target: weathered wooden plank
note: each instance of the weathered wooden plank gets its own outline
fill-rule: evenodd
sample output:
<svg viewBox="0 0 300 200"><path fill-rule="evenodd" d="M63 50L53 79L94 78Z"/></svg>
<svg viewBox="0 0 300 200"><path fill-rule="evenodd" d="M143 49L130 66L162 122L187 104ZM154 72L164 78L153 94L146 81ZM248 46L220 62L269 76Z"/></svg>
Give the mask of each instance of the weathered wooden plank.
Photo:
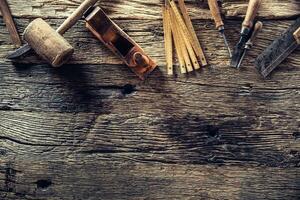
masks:
<svg viewBox="0 0 300 200"><path fill-rule="evenodd" d="M121 64L121 61L115 56L90 34L84 27L84 23L82 21L65 34L66 38L75 49L75 54L69 63L76 64ZM165 61L163 39L162 26L161 21L145 20L117 20L116 22L128 32L130 36L138 42L150 56L154 58L164 71L165 69ZM209 63L222 68L228 68L229 60L227 51L224 45L223 40L215 29L213 22L195 20L194 25L206 55ZM283 21L274 21L264 21L264 29L259 35L254 48L249 52L243 65L246 67L252 67L255 57L261 53L264 48L265 48L291 24L293 20ZM0 56L3 60L1 62L10 62L4 59L8 52L12 50L14 46L10 45L10 41L7 36L7 32L4 28L4 23L0 21L0 43L2 44L0 47ZM237 21L227 21L227 25L228 29L227 34L228 39L231 49L236 44L240 29L240 25L237 25ZM297 69L300 64L300 60L299 51L295 51L281 66L289 65L289 68ZM42 63L36 56L30 56L18 61L20 63ZM30 20L16 20L21 33L25 27L26 27ZM57 27L63 20L47 20L53 27Z"/></svg>
<svg viewBox="0 0 300 200"><path fill-rule="evenodd" d="M30 112L20 112L0 111L0 140L2 157L12 158L16 156L23 159L38 159L42 154L44 159L49 160L61 159L73 154L83 158L87 155L96 155L103 159L109 157L110 161L118 160L123 157L141 162L175 163L180 164L186 163L228 165L254 165L282 167L300 166L299 153L300 149L299 136L299 121L297 111L290 108L275 112L271 107L268 113L260 106L252 110L246 107L239 110L225 112L212 108L210 113L204 109L200 110L195 106L176 107L172 105L167 105L165 100L161 100L157 105L148 103L148 98L144 98L143 111L138 104L133 108L127 109L131 106L123 101L113 104L111 109L104 107L106 113L58 113L46 112L42 113Z"/></svg>
<svg viewBox="0 0 300 200"><path fill-rule="evenodd" d="M161 66L144 82L139 81L135 75L85 30L83 20L66 34L66 38L77 50L71 63L58 70L44 65L30 65L25 63L42 63L34 55L13 66L4 57L8 50L12 50L3 22L0 18L0 199L169 199L298 199L300 192L300 164L299 77L299 49L291 55L268 80L263 80L253 67L254 58L277 36L286 28L299 13L299 0L274 1L265 0L259 15L265 23L264 30L259 36L255 47L247 56L242 69L238 71L227 66L229 60L222 39L218 35L212 22L206 2L187 1L198 35L206 51L211 66L187 76L170 77L165 74L161 12L159 0L151 1L100 1L110 16L134 38ZM20 1L10 0L20 33L34 17L43 16L55 28L82 2L77 0L63 1L43 0L27 1L20 6ZM242 17L246 9L246 1L227 0L223 6L226 15L227 35L231 48L236 42Z"/></svg>
<svg viewBox="0 0 300 200"><path fill-rule="evenodd" d="M21 17L26 17L61 18L70 15L82 1L78 0L71 0L67 1L63 0L58 1L56 0L10 0L9 3L14 16ZM151 19L161 19L161 8L163 1L161 0L152 0L147 2L140 0L130 0L126 1L114 0L108 1L99 1L99 4L110 14L112 18ZM278 18L288 18L293 17L299 14L300 2L297 0L283 0L279 1L269 0L264 0L261 8L259 14L260 17L271 19ZM243 0L224 0L223 11L227 18L236 17L242 18L245 15L248 2ZM212 19L207 4L207 2L203 1L189 0L191 1L186 1L189 11L191 14L192 18L201 19Z"/></svg>
<svg viewBox="0 0 300 200"><path fill-rule="evenodd" d="M124 102L128 105L136 105L131 109L138 108L143 110L146 103L151 106L157 98L166 102L161 105L157 104L158 107L163 106L188 107L192 112L195 108L206 111L209 113L214 109L224 112L233 112L233 115L239 112L239 110L249 107L254 110L259 106L266 105L265 109L269 109L279 112L283 109L299 110L299 70L285 66L268 80L264 80L259 76L254 68L238 71L232 68L223 69L218 67L210 67L190 76L168 77L157 69L145 82L141 82L126 66L98 65L89 65L79 66L69 65L59 69L55 69L48 66L22 66L14 67L10 65L2 65L0 79L0 108L8 110L19 110L73 112L79 112L83 111L92 112L106 112L118 102ZM127 84L135 86L135 88L128 87Z"/></svg>
<svg viewBox="0 0 300 200"><path fill-rule="evenodd" d="M108 162L92 156L87 156L83 162L79 157L73 156L64 161L28 161L20 160L12 162L0 162L0 197L10 200L37 199L51 199L55 200L62 199L152 199L256 199L270 199L279 200L284 199L295 200L299 198L300 184L299 169L279 168L249 167L222 167L191 165L167 165L154 163L150 164L137 163L129 160L124 159L124 162Z"/></svg>
<svg viewBox="0 0 300 200"><path fill-rule="evenodd" d="M46 66L25 66L23 65L14 67L10 65L2 65L1 69L0 86L0 105L1 109L44 111L76 112L85 111L92 112L97 110L106 112L118 102L123 101L128 106L134 105L134 108L145 109L144 104L147 100L150 106L154 103L157 98L166 102L157 108L163 109L171 106L180 107L183 109L187 106L192 112L196 106L200 110L204 110L208 113L212 112L212 109L217 109L223 112L233 112L234 115L239 112L238 110L243 108L247 109L251 105L267 105L266 110L268 108L279 111L283 109L299 110L299 72L298 68L284 66L268 80L263 80L253 67L238 71L228 67L227 69L216 67L210 67L189 76L168 77L159 70L157 70L148 78L146 82L141 82L126 66L98 65L87 65L83 66L69 65L60 69L56 69ZM258 115L265 111L257 111ZM136 87L128 87L127 84Z"/></svg>

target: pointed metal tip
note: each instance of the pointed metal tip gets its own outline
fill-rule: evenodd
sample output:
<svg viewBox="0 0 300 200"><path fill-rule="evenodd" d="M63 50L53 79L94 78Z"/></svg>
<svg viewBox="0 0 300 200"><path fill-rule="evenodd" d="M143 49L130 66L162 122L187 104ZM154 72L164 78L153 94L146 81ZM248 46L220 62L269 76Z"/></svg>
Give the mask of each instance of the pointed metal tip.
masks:
<svg viewBox="0 0 300 200"><path fill-rule="evenodd" d="M11 60L16 59L28 53L31 49L31 47L27 44L25 44L25 45L10 53L6 56L6 58Z"/></svg>
<svg viewBox="0 0 300 200"><path fill-rule="evenodd" d="M232 53L227 40L224 32L221 32L222 38L223 36L224 43L226 47L229 54L230 58L232 58Z"/></svg>

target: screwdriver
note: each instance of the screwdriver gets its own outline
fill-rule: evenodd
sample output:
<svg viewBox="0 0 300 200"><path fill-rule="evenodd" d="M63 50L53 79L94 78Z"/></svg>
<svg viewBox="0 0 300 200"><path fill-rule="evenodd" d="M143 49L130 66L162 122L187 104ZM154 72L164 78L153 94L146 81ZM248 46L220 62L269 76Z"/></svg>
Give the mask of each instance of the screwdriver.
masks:
<svg viewBox="0 0 300 200"><path fill-rule="evenodd" d="M227 41L225 34L225 29L223 21L221 15L218 2L217 0L208 0L209 9L210 9L212 15L216 25L216 27L220 33L224 40L225 45L228 51L230 58L232 57L232 54Z"/></svg>

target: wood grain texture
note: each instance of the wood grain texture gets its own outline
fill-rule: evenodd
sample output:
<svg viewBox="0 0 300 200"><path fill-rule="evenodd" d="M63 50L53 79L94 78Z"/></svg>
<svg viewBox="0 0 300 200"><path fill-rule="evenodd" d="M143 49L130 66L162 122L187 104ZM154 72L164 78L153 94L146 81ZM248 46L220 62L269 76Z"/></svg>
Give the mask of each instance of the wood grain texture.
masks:
<svg viewBox="0 0 300 200"><path fill-rule="evenodd" d="M63 199L145 199L149 198L154 199L258 199L297 199L299 196L299 174L297 169L288 169L256 167L252 168L244 167L221 167L194 165L181 165L150 163L137 163L125 158L120 160L124 162L112 162L107 159L101 159L97 157L88 155L84 156L85 162L81 162L82 157L74 155L69 157L67 161L34 161L30 162L22 160L9 164L0 164L0 178L5 182L2 188L11 191L6 193L0 191L0 195L4 198L9 200L38 199L52 199L54 200ZM29 166L24 169L24 165Z"/></svg>
<svg viewBox="0 0 300 200"><path fill-rule="evenodd" d="M32 17L55 18L64 18L68 16L79 6L82 1L80 0L25 0L10 0L9 2L10 6L13 11L13 15L19 17ZM102 6L113 19L119 18L126 19L161 19L161 7L164 1L158 0L145 1L139 0L130 0L126 1L116 0L104 0L97 3ZM277 18L284 19L299 15L299 10L300 2L297 0L264 0L262 4L261 11L259 12L259 16L264 18L271 19ZM231 18L233 17L244 18L247 9L248 1L240 0L224 0L223 11L227 17ZM186 0L186 3L192 18L199 19L213 19L209 10L207 2L202 0Z"/></svg>
<svg viewBox="0 0 300 200"><path fill-rule="evenodd" d="M229 59L221 37L216 30L206 3L202 1L186 1L195 29L204 49L210 65L189 75L167 76L165 68L164 50L160 1L113 1L100 2L117 23L161 65L145 81L141 81L108 50L87 31L82 20L64 35L76 50L70 63L57 70L43 63L33 54L18 63L12 63L4 58L7 52L12 50L2 18L0 18L0 200L44 199L50 200L71 199L256 199L298 200L300 194L300 102L300 70L299 49L287 58L267 80L260 77L253 66L254 58L290 25L299 12L299 0L274 1L264 0L262 6L263 12L259 12L259 18L263 19L264 27L251 51L247 54L242 68L238 70L228 67ZM27 1L22 8L19 0L9 0L20 33L36 16L43 16L55 29L80 4L80 0L46 0ZM231 47L236 43L246 8L246 1L224 0L225 25L228 29L226 33Z"/></svg>

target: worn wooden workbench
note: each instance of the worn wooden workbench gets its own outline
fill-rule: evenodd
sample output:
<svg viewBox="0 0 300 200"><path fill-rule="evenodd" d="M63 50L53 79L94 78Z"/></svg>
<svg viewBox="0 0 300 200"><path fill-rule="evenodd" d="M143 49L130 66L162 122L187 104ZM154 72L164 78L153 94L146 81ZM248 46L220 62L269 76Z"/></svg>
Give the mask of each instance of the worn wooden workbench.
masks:
<svg viewBox="0 0 300 200"><path fill-rule="evenodd" d="M145 1L139 0L109 0L99 2L110 16L136 40L161 66L143 83L108 50L85 29L82 21L64 35L77 51L69 64L59 69L54 69L44 64L33 55L14 65L4 58L8 51L13 50L2 17L0 20L0 199L160 199L299 199L300 193L300 50L293 53L267 81L260 78L253 65L254 58L277 36L288 27L300 12L300 0L265 0L259 14L264 23L264 30L259 36L255 47L247 56L243 68L238 71L229 67L227 53L222 41L214 27L205 1L186 1L200 40L211 65L193 74L174 77L165 74L161 10L160 0ZM42 17L56 28L78 5L82 0L8 0L20 33L33 18ZM241 22L246 9L246 0L224 1L228 39L231 47L236 43Z"/></svg>

